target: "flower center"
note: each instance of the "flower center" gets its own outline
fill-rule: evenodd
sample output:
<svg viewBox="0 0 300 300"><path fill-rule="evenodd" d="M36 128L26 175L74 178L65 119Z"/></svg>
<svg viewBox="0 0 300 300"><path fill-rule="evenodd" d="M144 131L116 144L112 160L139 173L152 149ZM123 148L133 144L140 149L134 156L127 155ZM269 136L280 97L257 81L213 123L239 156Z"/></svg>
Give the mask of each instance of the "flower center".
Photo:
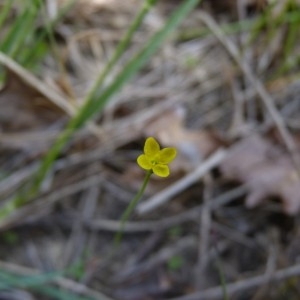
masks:
<svg viewBox="0 0 300 300"><path fill-rule="evenodd" d="M156 165L158 162L155 160L151 160L151 164L154 165Z"/></svg>

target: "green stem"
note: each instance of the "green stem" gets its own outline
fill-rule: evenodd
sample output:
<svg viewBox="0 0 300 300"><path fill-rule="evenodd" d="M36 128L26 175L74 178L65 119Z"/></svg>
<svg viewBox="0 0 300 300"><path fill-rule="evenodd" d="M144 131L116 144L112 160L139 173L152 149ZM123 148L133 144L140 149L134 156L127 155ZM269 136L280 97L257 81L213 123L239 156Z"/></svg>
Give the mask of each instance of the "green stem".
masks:
<svg viewBox="0 0 300 300"><path fill-rule="evenodd" d="M125 225L135 207L142 196L143 195L152 173L152 170L150 170L147 172L142 185L140 189L136 195L131 201L122 215L121 220L120 228L118 232L117 232L115 236L114 241L115 246L118 246L120 243Z"/></svg>
<svg viewBox="0 0 300 300"><path fill-rule="evenodd" d="M222 289L223 293L223 299L225 300L229 300L228 296L227 287L224 271L223 265L216 245L214 245L214 246L216 253L216 264L218 271L220 279Z"/></svg>
<svg viewBox="0 0 300 300"><path fill-rule="evenodd" d="M111 58L103 70L98 77L90 91L86 99L92 99L95 94L99 88L101 88L105 79L108 74L125 51L131 41L133 36L136 31L140 26L144 18L149 11L155 4L158 0L145 0L144 4L136 17L130 26L123 39L120 41Z"/></svg>

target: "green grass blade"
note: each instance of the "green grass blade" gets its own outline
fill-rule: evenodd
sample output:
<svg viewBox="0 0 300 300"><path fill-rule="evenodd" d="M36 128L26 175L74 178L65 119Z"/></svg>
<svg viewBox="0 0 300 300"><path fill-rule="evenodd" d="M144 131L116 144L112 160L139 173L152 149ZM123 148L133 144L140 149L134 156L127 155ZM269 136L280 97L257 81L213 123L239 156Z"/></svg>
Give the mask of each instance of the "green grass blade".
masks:
<svg viewBox="0 0 300 300"><path fill-rule="evenodd" d="M21 14L13 24L11 30L8 31L1 45L0 50L5 53L13 57L17 54L24 45L24 41L31 36L33 32L34 24L38 11L37 7L33 6L27 6Z"/></svg>
<svg viewBox="0 0 300 300"><path fill-rule="evenodd" d="M116 78L104 91L96 90L89 100L83 108L81 113L78 117L78 122L77 126L81 127L85 122L87 120L93 117L97 112L101 111L108 101L116 92L120 90L123 85L133 77L137 72L148 60L157 50L162 43L184 18L200 1L198 0L188 0L183 3L168 20L164 27L152 37L140 52L135 56L125 65L123 69Z"/></svg>
<svg viewBox="0 0 300 300"><path fill-rule="evenodd" d="M2 10L0 12L0 29L4 23L6 19L9 14L12 4L14 0L7 0L2 8Z"/></svg>
<svg viewBox="0 0 300 300"><path fill-rule="evenodd" d="M157 1L158 0L144 0L144 3L141 9L132 23L129 28L123 39L121 40L116 49L110 60L102 72L98 77L87 97L87 101L93 96L98 88L102 86L106 77L113 68L122 55L123 54L130 43L134 34L141 24L147 14Z"/></svg>
<svg viewBox="0 0 300 300"><path fill-rule="evenodd" d="M5 289L9 287L11 288L15 287L20 288L28 288L41 285L52 282L60 276L61 276L63 272L53 272L45 274L32 275L26 276L17 276L4 271L0 271L0 281L2 285L0 285L0 289Z"/></svg>
<svg viewBox="0 0 300 300"><path fill-rule="evenodd" d="M49 285L51 282L61 276L62 272L56 272L45 274L34 275L28 276L20 276L14 275L0 270L0 290L4 290L17 288L26 289L32 290L38 292L40 294L52 297L53 299L64 300L94 300L93 298L87 297L78 296L68 291Z"/></svg>
<svg viewBox="0 0 300 300"><path fill-rule="evenodd" d="M53 161L65 143L70 137L73 132L83 126L87 120L91 119L97 112L101 111L110 98L141 68L167 37L176 27L180 22L197 4L200 0L189 0L184 2L170 18L167 22L163 29L153 36L145 46L135 57L130 60L113 82L98 96L99 89L92 94L90 92L90 97L74 119L71 120L67 129L60 137L58 141L50 151L47 157L46 157L38 174L33 194L40 185L50 166L52 165Z"/></svg>
<svg viewBox="0 0 300 300"><path fill-rule="evenodd" d="M21 65L25 68L34 71L36 67L39 67L39 62L45 57L48 52L49 54L49 47L47 42L42 38L38 37L35 41L32 46L26 48L18 57L18 60L20 64Z"/></svg>
<svg viewBox="0 0 300 300"><path fill-rule="evenodd" d="M46 40L48 36L53 35L53 30L56 25L60 22L63 17L73 6L78 0L69 0L58 12L57 16L51 21L46 23L43 30L41 31L34 37L33 46L25 49L21 54L19 60L21 64L25 67L32 67L38 63L39 61L49 50L48 44Z"/></svg>
<svg viewBox="0 0 300 300"><path fill-rule="evenodd" d="M82 127L86 121L91 119L96 113L100 112L111 97L128 81L129 81L154 53L168 36L178 25L184 18L199 2L199 0L188 0L183 3L169 19L164 27L159 32L155 34L138 54L129 61L113 82L103 91L97 90L92 94L90 94L90 98L86 102L83 108L79 112L77 116L71 121L65 134L60 138L60 142L64 141L76 130ZM47 166L40 174L42 178L52 162L52 158L56 156L49 153L49 158L48 163L44 165ZM58 147L54 149L56 151L62 147Z"/></svg>

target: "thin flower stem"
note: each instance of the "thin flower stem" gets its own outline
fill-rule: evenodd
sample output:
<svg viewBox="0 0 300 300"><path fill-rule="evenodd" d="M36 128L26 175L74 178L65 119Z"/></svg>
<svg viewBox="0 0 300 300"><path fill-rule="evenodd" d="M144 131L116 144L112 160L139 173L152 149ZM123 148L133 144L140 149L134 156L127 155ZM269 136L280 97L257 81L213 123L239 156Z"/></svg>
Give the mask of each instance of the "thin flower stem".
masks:
<svg viewBox="0 0 300 300"><path fill-rule="evenodd" d="M223 299L225 300L229 300L227 291L227 287L224 273L223 267L221 263L220 262L219 260L218 265L219 273L221 281L221 283L223 294Z"/></svg>
<svg viewBox="0 0 300 300"><path fill-rule="evenodd" d="M216 253L216 264L218 271L220 279L223 295L223 300L229 300L228 296L227 287L224 271L224 270L221 258L220 258L218 250L215 244L214 246Z"/></svg>
<svg viewBox="0 0 300 300"><path fill-rule="evenodd" d="M136 195L131 201L122 215L121 219L121 223L119 231L117 232L115 236L114 241L115 246L119 246L122 236L124 227L125 227L126 222L129 218L132 212L136 206L138 202L144 193L145 190L148 184L150 177L152 174L153 173L152 170L150 170L147 172L142 185L140 189Z"/></svg>

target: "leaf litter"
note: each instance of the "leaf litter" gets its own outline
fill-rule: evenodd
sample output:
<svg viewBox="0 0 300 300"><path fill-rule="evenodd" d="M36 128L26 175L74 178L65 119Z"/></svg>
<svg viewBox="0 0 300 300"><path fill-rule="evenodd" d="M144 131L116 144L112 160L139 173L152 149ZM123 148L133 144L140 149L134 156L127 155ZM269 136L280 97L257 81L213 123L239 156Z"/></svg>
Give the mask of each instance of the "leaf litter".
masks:
<svg viewBox="0 0 300 300"><path fill-rule="evenodd" d="M280 145L276 145L263 136L256 135L245 138L235 144L230 150L226 159L221 163L220 167L221 171L226 178L240 181L246 184L249 189L249 193L246 198L246 206L252 208L262 203L271 197L277 197L282 201L284 212L291 215L297 215L300 209L300 186L299 175L296 170L293 162L289 154Z"/></svg>
<svg viewBox="0 0 300 300"><path fill-rule="evenodd" d="M109 105L102 116L95 121L99 129L97 137L85 128L71 141L55 164L35 202L18 209L9 221L1 227L1 260L12 262L1 266L7 271L20 272L20 266L28 266L27 274L36 270L42 272L80 265L70 276L75 291L79 284L90 288L90 295L102 292L117 300L170 299L186 296L190 299L205 299L197 294L198 285L194 282L201 280L200 291L208 299L222 299L222 293L211 292L211 288L220 284L219 274L215 265L219 255L223 265L226 281L233 284L246 277L242 286L249 294L236 292L232 299L280 299L281 290L287 291L288 268L298 261L300 195L298 174L285 145L265 132L264 125L270 129L270 115L261 105L257 105L255 117L250 112L258 101L250 86L224 50L212 35L200 35L191 40L180 40L184 33L192 34L195 28L204 29L198 20L199 9L209 9L213 17L223 24L238 17L237 4L243 1L225 1L214 6L205 0L148 64ZM50 54L43 63L40 76L42 80L49 83L75 105L80 105L86 92L127 28L138 6L139 1L80 1L55 29L64 40L59 46L66 73L61 74L56 62ZM0 186L1 201L6 201L29 179L37 163L65 124L66 114L15 75L9 72L6 83L0 94L1 110L0 114L1 142L0 174L3 179ZM152 196L191 173L219 149L225 147L228 154L221 164L209 172L212 187L208 187L209 180L200 178L196 183L179 194L167 204L142 217L136 215L129 223L120 254L112 259L108 255L112 250L111 242L118 225L119 218L140 184L143 173L136 165L135 159L142 151L143 142L147 136L155 136L164 147L173 146L179 150L178 157L171 166L171 175L166 181L153 177L148 187L145 198ZM300 87L295 74L265 83L297 143ZM117 68L121 69L124 62L164 21L177 4L171 0L160 4L149 14ZM247 288L247 283L264 273L266 267L281 278L279 286L269 290L263 287L273 278L261 278L256 285ZM241 130L237 140L230 133L233 116L241 113L246 131ZM266 1L247 1L245 8L258 17L266 6ZM255 59L256 54L279 55L281 49L269 51L264 42L251 45ZM232 99L233 79L237 85L236 101L241 101L243 109L239 109ZM208 245L206 253L200 253L199 239ZM230 195L242 184L246 187L246 192ZM206 204L205 196L213 207L205 207L206 216L200 212ZM269 76L277 60L264 71ZM206 258L205 268L199 262L199 257ZM276 198L283 204L273 209ZM284 276L277 272L286 267ZM299 290L298 283L293 283L293 289ZM203 216L213 222L202 222ZM10 233L16 234L16 239L10 239ZM175 259L180 262L175 267L172 263ZM269 248L279 249L277 254ZM35 292L28 291L34 298Z"/></svg>

